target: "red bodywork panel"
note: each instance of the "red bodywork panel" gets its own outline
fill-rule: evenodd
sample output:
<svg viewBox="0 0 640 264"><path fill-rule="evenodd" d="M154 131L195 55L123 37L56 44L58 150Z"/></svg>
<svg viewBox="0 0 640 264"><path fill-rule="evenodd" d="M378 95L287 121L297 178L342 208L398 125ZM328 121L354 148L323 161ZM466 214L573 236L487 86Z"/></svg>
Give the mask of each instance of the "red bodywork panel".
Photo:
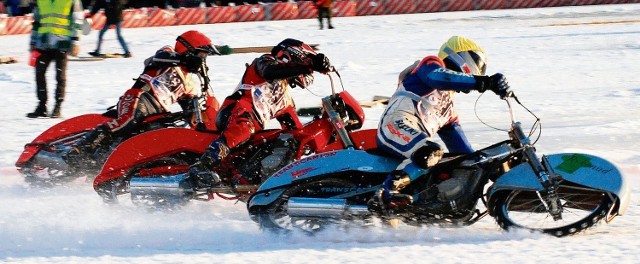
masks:
<svg viewBox="0 0 640 264"><path fill-rule="evenodd" d="M120 144L113 152L105 162L100 173L95 177L93 185L95 189L100 183L122 176L135 165L169 156L176 153L185 152L203 153L208 145L220 135L216 133L210 133L181 128L165 128L144 133L133 137Z"/></svg>
<svg viewBox="0 0 640 264"><path fill-rule="evenodd" d="M100 114L86 114L65 120L51 127L39 135L30 143L26 145L16 164L17 167L21 167L24 163L28 161L42 148L42 144L46 144L55 140L68 136L92 129L99 125L114 119Z"/></svg>

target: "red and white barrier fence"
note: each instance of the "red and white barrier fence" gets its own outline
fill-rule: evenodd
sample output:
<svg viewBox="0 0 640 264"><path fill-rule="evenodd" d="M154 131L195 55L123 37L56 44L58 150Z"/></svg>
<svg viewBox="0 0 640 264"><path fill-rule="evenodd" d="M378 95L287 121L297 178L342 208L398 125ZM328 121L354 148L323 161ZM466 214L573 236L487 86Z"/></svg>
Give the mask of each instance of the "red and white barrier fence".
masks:
<svg viewBox="0 0 640 264"><path fill-rule="evenodd" d="M300 1L296 2L282 2L252 5L224 6L201 8L160 9L156 8L127 9L123 13L123 21L122 26L126 28L223 23L272 20L313 19L317 17L317 9L312 1ZM351 0L347 1L333 1L332 16L339 17L398 14L423 13L480 10L527 8L588 5L640 3L640 0ZM29 15L14 17L0 17L0 35L28 34L31 30L33 18ZM92 30L101 30L107 20L102 10L93 16Z"/></svg>
<svg viewBox="0 0 640 264"><path fill-rule="evenodd" d="M266 15L265 14L265 10L262 5L242 5L236 7L237 17L236 21L238 22L261 21L265 20Z"/></svg>
<svg viewBox="0 0 640 264"><path fill-rule="evenodd" d="M187 25L206 24L206 9L200 8L180 8L176 10L176 25Z"/></svg>
<svg viewBox="0 0 640 264"><path fill-rule="evenodd" d="M236 22L237 13L235 8L231 6L220 6L216 7L211 7L206 9L206 24L224 23Z"/></svg>
<svg viewBox="0 0 640 264"><path fill-rule="evenodd" d="M176 13L174 10L157 8L153 8L148 11L148 26L151 27L169 26L173 26L177 24Z"/></svg>

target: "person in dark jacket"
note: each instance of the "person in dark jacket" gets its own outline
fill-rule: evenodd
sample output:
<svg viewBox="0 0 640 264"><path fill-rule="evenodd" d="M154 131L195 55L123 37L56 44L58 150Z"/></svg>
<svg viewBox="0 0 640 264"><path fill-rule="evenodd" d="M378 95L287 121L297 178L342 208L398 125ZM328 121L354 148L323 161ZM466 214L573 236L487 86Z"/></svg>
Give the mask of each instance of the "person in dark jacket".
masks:
<svg viewBox="0 0 640 264"><path fill-rule="evenodd" d="M123 13L123 5L122 0L96 0L89 14L86 14L85 18L90 18L103 8L105 13L106 18L106 22L103 28L99 32L97 47L94 52L89 52L90 55L95 56L100 56L100 51L104 33L113 25L115 27L118 40L124 50L124 57L128 58L132 56L123 37L121 33L121 24L123 20L122 11Z"/></svg>

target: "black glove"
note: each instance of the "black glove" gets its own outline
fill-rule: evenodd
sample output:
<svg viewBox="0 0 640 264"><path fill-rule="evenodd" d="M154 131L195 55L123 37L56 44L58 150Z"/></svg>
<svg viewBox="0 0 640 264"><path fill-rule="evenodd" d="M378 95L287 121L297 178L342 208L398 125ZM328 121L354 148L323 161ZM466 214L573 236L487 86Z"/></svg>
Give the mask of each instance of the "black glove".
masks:
<svg viewBox="0 0 640 264"><path fill-rule="evenodd" d="M189 54L185 54L181 60L181 62L186 68L189 72L194 72L194 73L199 71L201 67L204 62L205 58L200 57L196 55Z"/></svg>
<svg viewBox="0 0 640 264"><path fill-rule="evenodd" d="M325 73L329 72L333 70L333 67L330 62L328 58L322 53L317 54L311 57L312 61L312 68L313 70L318 72Z"/></svg>
<svg viewBox="0 0 640 264"><path fill-rule="evenodd" d="M476 80L476 88L479 92L483 93L487 90L491 90L496 94L503 98L511 93L509 84L505 76L501 73L497 73L491 76L473 76Z"/></svg>

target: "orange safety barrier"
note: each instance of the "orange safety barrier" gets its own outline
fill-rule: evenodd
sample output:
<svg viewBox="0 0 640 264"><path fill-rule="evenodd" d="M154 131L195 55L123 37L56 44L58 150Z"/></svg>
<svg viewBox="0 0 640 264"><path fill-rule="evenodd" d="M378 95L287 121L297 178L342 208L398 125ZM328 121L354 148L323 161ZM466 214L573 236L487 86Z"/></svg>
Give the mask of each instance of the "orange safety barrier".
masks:
<svg viewBox="0 0 640 264"><path fill-rule="evenodd" d="M416 13L417 4L415 0L386 0L385 5L385 14L409 14Z"/></svg>
<svg viewBox="0 0 640 264"><path fill-rule="evenodd" d="M237 22L257 21L261 21L265 20L265 11L262 5L242 5L236 7L237 17Z"/></svg>
<svg viewBox="0 0 640 264"><path fill-rule="evenodd" d="M442 12L443 10L441 3L443 1L439 0L415 0L416 2L416 12L419 13L427 13Z"/></svg>
<svg viewBox="0 0 640 264"><path fill-rule="evenodd" d="M356 16L382 15L385 13L385 5L384 0L355 0L356 6Z"/></svg>
<svg viewBox="0 0 640 264"><path fill-rule="evenodd" d="M148 26L151 27L168 26L172 26L177 24L176 13L174 10L157 8L153 8L148 11Z"/></svg>
<svg viewBox="0 0 640 264"><path fill-rule="evenodd" d="M297 2L298 6L298 19L306 19L317 18L318 14L318 11L313 2L314 1L299 1L301 2Z"/></svg>
<svg viewBox="0 0 640 264"><path fill-rule="evenodd" d="M269 3L264 6L266 13L266 20L290 20L297 19L299 14L298 9L298 5L293 2L279 2L275 3Z"/></svg>
<svg viewBox="0 0 640 264"><path fill-rule="evenodd" d="M148 25L148 13L146 9L128 9L123 11L123 16L122 27L125 28L132 28L147 27Z"/></svg>
<svg viewBox="0 0 640 264"><path fill-rule="evenodd" d="M356 16L356 2L350 1L334 1L333 4L332 16L335 17L341 17Z"/></svg>
<svg viewBox="0 0 640 264"><path fill-rule="evenodd" d="M27 34L31 32L32 25L33 21L33 17L31 16L18 16L14 17L9 17L5 18L6 20L6 34L8 35Z"/></svg>
<svg viewBox="0 0 640 264"><path fill-rule="evenodd" d="M0 18L0 35L7 35L7 28L8 18Z"/></svg>
<svg viewBox="0 0 640 264"><path fill-rule="evenodd" d="M123 15L124 20L122 24L124 28L197 24L212 23L221 23L270 20L293 19L308 19L317 17L317 10L311 1L299 1L295 2L234 6L226 6L203 8L182 8L175 10L165 10L154 8L130 9L124 10ZM351 0L349 1L334 1L331 15L337 17L363 15L423 13L476 10L507 9L591 5L640 3L640 0ZM28 34L31 30L32 16L28 15L19 17L8 17L0 18L0 35ZM100 30L106 22L105 14L101 11L93 16L92 30Z"/></svg>
<svg viewBox="0 0 640 264"><path fill-rule="evenodd" d="M236 22L236 18L237 14L235 8L231 6L219 6L213 7L206 8L206 24L225 23Z"/></svg>

